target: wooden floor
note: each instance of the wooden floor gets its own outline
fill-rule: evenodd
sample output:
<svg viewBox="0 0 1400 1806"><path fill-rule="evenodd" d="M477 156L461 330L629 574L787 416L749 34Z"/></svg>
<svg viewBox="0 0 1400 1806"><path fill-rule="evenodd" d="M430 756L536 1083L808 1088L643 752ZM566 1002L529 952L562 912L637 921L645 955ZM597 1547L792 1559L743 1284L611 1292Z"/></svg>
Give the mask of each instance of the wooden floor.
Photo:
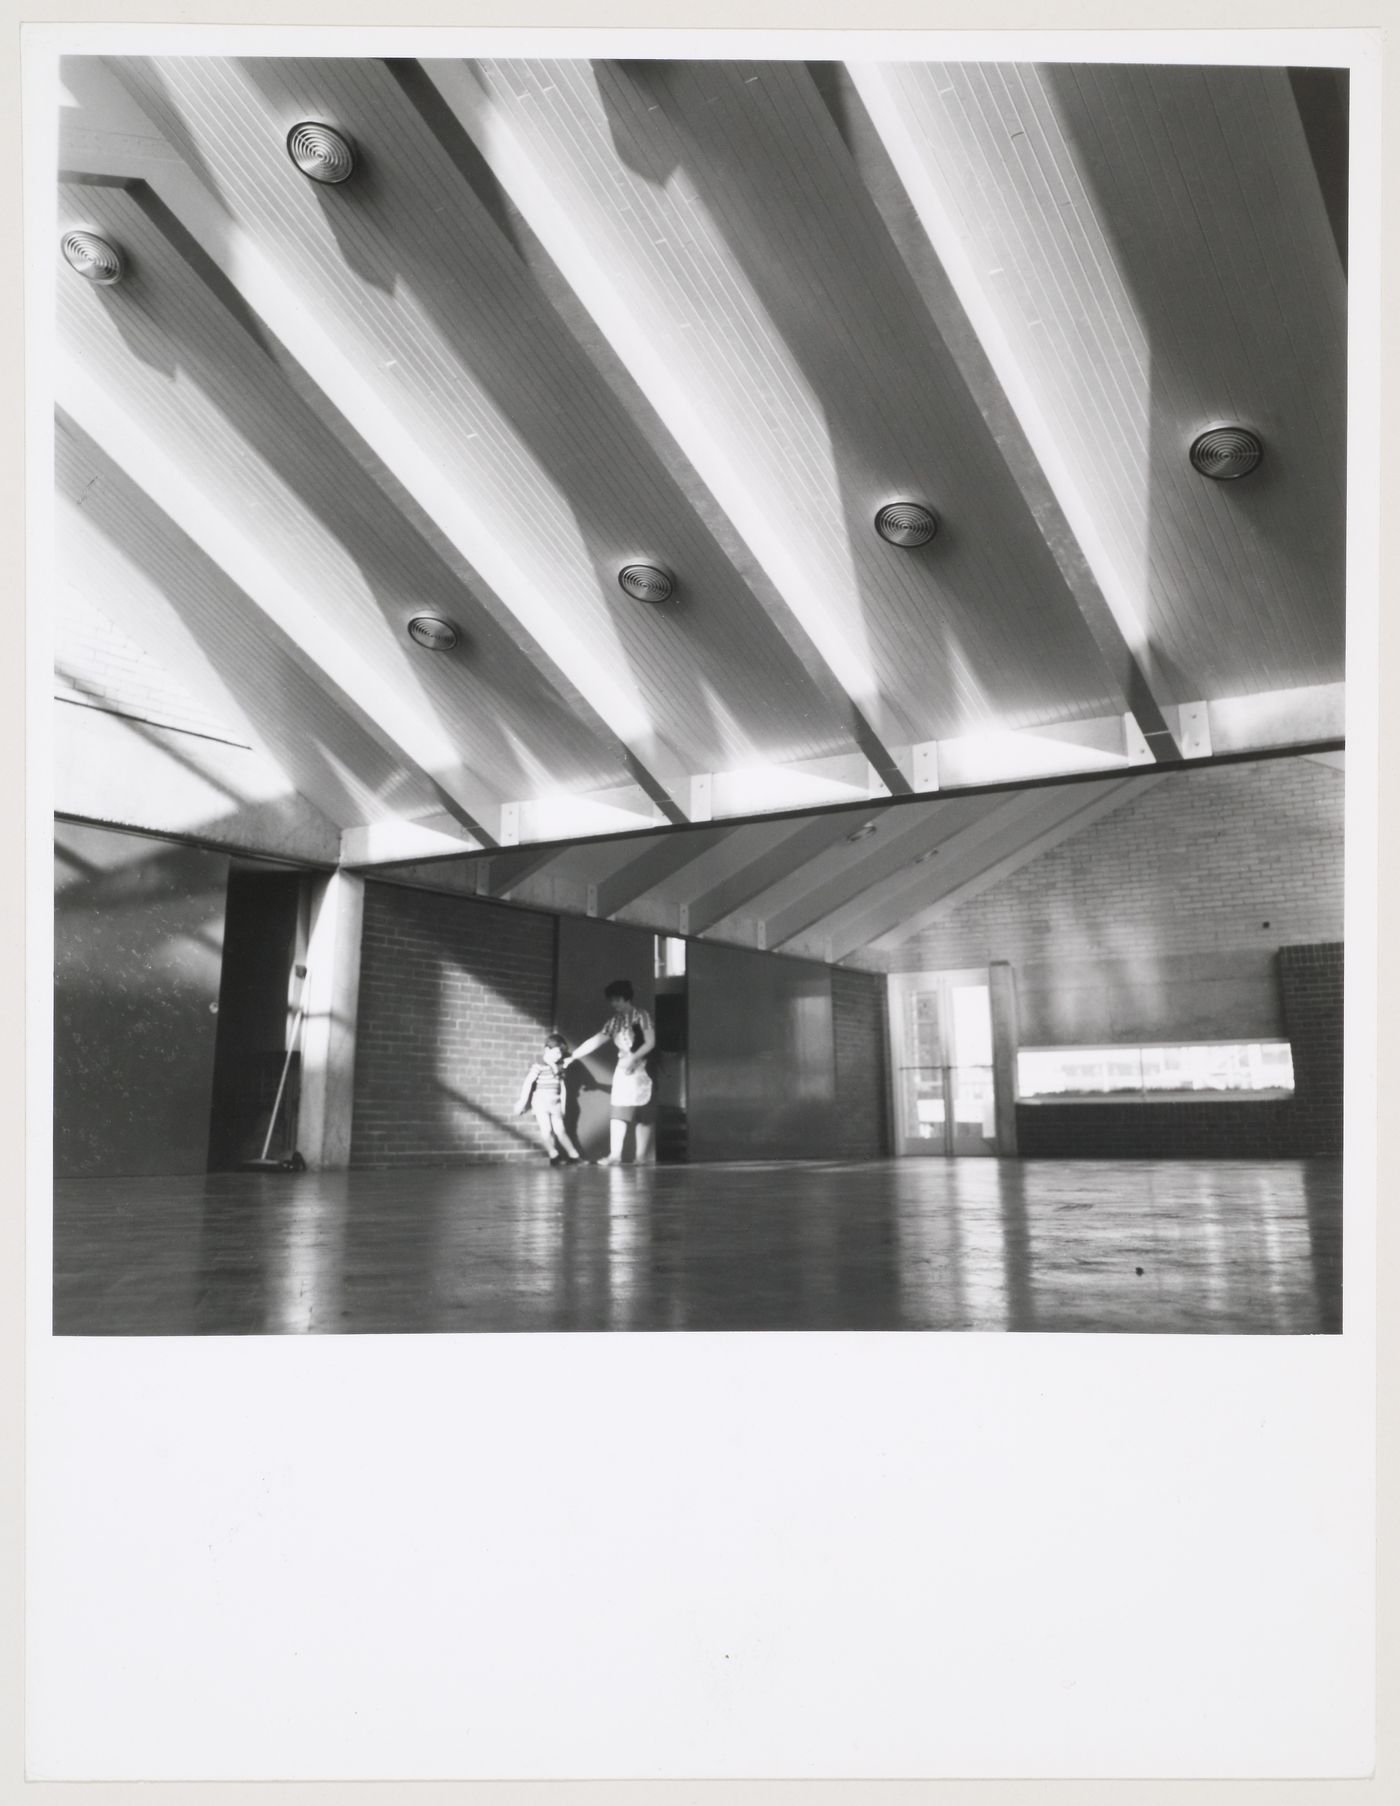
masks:
<svg viewBox="0 0 1400 1806"><path fill-rule="evenodd" d="M55 1206L55 1333L72 1335L671 1330L981 1330L1292 1334L1341 1330L1341 1181L1337 1162L1018 1162L969 1159L558 1169L513 1166L324 1174L62 1181Z"/></svg>

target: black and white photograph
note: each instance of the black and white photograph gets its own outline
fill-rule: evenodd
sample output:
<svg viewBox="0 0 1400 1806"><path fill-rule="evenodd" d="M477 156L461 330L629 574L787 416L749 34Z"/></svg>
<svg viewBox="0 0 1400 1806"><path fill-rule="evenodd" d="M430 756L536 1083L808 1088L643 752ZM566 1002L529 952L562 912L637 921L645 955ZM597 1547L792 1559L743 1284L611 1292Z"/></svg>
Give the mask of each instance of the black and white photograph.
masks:
<svg viewBox="0 0 1400 1806"><path fill-rule="evenodd" d="M95 55L61 59L54 424L54 1328L58 1335L793 1330L1328 1334L1341 1330L1348 146L1346 69L1191 65Z"/></svg>
<svg viewBox="0 0 1400 1806"><path fill-rule="evenodd" d="M631 1782L1353 1777L1373 1764L1378 1021L1389 953L1379 932L1381 33L1152 20L1150 31L968 28L748 28L206 21L192 0L180 22L43 26L25 38L24 98L27 675L26 1773L41 1782Z"/></svg>

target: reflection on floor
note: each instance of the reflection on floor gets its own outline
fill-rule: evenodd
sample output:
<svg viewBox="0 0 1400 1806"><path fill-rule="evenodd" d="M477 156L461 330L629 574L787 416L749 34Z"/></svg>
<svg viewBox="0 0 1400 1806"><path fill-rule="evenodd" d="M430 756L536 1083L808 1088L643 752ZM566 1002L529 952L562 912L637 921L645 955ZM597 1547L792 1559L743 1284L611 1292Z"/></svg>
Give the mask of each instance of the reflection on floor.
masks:
<svg viewBox="0 0 1400 1806"><path fill-rule="evenodd" d="M560 1169L507 1166L389 1172L68 1181L59 1184L55 1213L55 1333L95 1335L319 1332L890 1329L1237 1333L1334 1333L1341 1328L1341 1182L1338 1162L1018 1162L969 1159Z"/></svg>

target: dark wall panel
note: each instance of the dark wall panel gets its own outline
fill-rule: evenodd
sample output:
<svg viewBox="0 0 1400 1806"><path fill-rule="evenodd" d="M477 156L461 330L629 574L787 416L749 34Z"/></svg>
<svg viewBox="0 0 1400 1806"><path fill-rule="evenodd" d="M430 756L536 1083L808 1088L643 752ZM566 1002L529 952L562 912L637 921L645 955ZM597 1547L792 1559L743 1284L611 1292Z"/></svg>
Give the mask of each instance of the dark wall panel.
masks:
<svg viewBox="0 0 1400 1806"><path fill-rule="evenodd" d="M626 978L633 984L636 1004L655 1014L654 937L650 932L595 919L563 917L558 919L558 965L556 1015L558 1030L576 1045L597 1031L609 1012L603 989L613 979ZM570 1123L582 1155L591 1160L607 1155L609 1140L609 1093L615 1060L611 1046L606 1046L583 1062L584 1070L572 1068Z"/></svg>
<svg viewBox="0 0 1400 1806"><path fill-rule="evenodd" d="M54 1156L58 1175L145 1175L202 1173L206 1166L229 859L223 854L91 827L59 824L56 829Z"/></svg>
<svg viewBox="0 0 1400 1806"><path fill-rule="evenodd" d="M691 1160L834 1157L842 1153L830 969L816 964L702 942L691 943L688 956L689 1059L688 1064L688 1133Z"/></svg>
<svg viewBox="0 0 1400 1806"><path fill-rule="evenodd" d="M890 1148L887 1072L888 1065L887 986L884 976L851 969L833 968L830 975L832 989L840 1154L851 1159L873 1159L888 1156Z"/></svg>
<svg viewBox="0 0 1400 1806"><path fill-rule="evenodd" d="M208 1159L210 1171L228 1170L260 1154L280 1080L290 1030L292 971L296 955L301 878L294 874L234 869L229 876ZM294 1060L280 1105L279 1126L269 1149L275 1157L294 1147L298 1069Z"/></svg>

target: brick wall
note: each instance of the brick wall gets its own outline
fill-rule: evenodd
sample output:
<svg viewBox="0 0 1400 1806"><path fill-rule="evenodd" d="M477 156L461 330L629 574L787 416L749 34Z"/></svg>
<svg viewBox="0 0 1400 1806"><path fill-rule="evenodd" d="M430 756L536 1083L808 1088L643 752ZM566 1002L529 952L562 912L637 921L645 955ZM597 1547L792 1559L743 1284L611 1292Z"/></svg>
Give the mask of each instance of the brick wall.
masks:
<svg viewBox="0 0 1400 1806"><path fill-rule="evenodd" d="M1026 1045L1245 1038L1283 1031L1293 1046L1295 1098L1276 1101L1039 1103L1018 1108L1019 1149L1024 1155L1258 1157L1323 1154L1341 1151L1343 774L1309 759L1291 759L1225 767L1169 778L945 915L891 956L891 970L948 970L1010 960L1025 998Z"/></svg>
<svg viewBox="0 0 1400 1806"><path fill-rule="evenodd" d="M556 920L550 915L373 881L366 885L355 1078L352 1166L375 1167L539 1158L533 1121L510 1115L525 1073L554 1024L556 1004ZM884 978L857 970L831 972L835 1111L828 1114L830 1158L875 1158L887 1153ZM774 975L789 975L794 962L752 953L749 959L772 959Z"/></svg>
<svg viewBox="0 0 1400 1806"><path fill-rule="evenodd" d="M1280 948L1277 962L1286 1030L1292 1046L1295 1089L1292 1099L1232 1099L1159 1102L1118 1100L1021 1104L1017 1111L1019 1152L1025 1157L1134 1158L1284 1158L1340 1154L1342 1141L1343 1021L1343 947L1338 943Z"/></svg>
<svg viewBox="0 0 1400 1806"><path fill-rule="evenodd" d="M61 701L105 710L157 725L243 744L243 733L220 718L83 595L69 589L54 616L55 648L55 696Z"/></svg>
<svg viewBox="0 0 1400 1806"><path fill-rule="evenodd" d="M1343 775L1310 759L1290 759L1222 767L1168 778L955 909L892 954L890 970L955 969L1007 958L1014 966L1225 949L1274 950L1287 943L1331 942L1342 937Z"/></svg>
<svg viewBox="0 0 1400 1806"><path fill-rule="evenodd" d="M890 1153L886 1100L887 1040L884 978L851 969L833 968L831 975L840 1157L856 1159L880 1158Z"/></svg>
<svg viewBox="0 0 1400 1806"><path fill-rule="evenodd" d="M1293 1051L1295 1086L1293 1126L1298 1153L1340 1153L1342 1140L1344 948L1340 942L1303 946L1281 947L1279 965L1285 1026Z"/></svg>
<svg viewBox="0 0 1400 1806"><path fill-rule="evenodd" d="M540 1157L533 1120L511 1115L523 1078L553 1025L555 924L552 917L451 896L368 882L365 897L351 1161L352 1166L434 1165Z"/></svg>

